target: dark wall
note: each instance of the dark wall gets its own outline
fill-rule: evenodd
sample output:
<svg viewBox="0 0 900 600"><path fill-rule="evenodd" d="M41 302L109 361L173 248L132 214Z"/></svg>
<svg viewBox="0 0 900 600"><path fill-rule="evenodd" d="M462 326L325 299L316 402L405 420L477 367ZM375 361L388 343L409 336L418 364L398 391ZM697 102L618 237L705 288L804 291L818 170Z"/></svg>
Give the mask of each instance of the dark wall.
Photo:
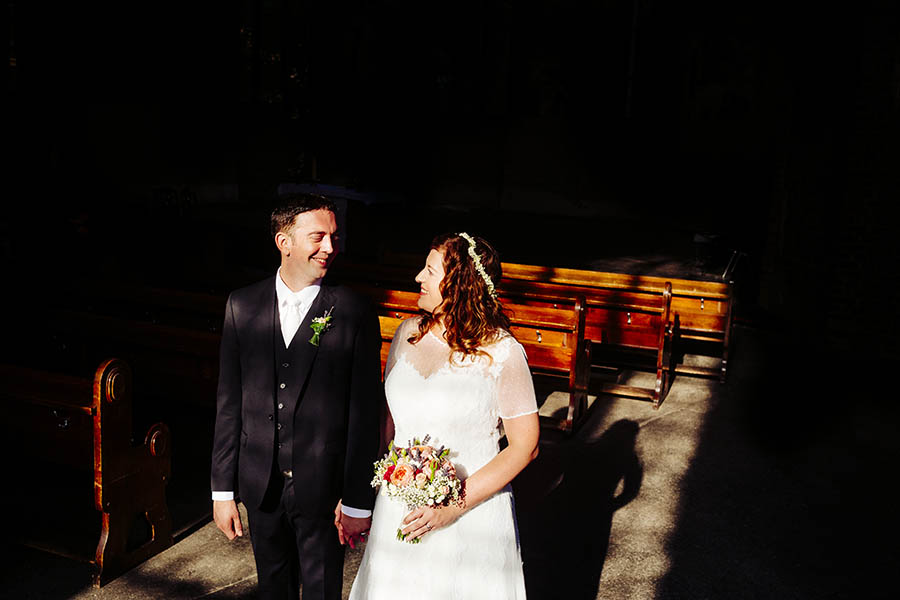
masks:
<svg viewBox="0 0 900 600"><path fill-rule="evenodd" d="M473 218L518 214L530 246L556 236L549 259L571 264L613 248L557 242L569 216L581 237L616 232L659 240L661 253L698 232L713 232L725 247L745 252L745 316L756 321L779 319L838 347L863 343L880 356L896 355L890 344L897 317L882 317L875 328L865 316L872 295L896 306L896 246L887 214L897 195L900 48L896 5L874 0L839 10L812 3L623 0L514 3L497 0L437 5L399 0L329 2L244 0L204 5L169 2L121 6L63 6L41 15L42 28L24 34L13 21L11 41L36 52L8 71L5 127L14 156L5 186L10 207L2 222L4 257L28 266L74 262L135 271L133 256L143 257L138 274L162 275L174 265L217 253L260 267L275 259L264 241L253 243L279 183L316 181L351 188L388 204L385 213L423 215L451 207ZM42 227L67 244L64 258L58 246L33 242ZM199 231L225 231L197 253Z"/></svg>

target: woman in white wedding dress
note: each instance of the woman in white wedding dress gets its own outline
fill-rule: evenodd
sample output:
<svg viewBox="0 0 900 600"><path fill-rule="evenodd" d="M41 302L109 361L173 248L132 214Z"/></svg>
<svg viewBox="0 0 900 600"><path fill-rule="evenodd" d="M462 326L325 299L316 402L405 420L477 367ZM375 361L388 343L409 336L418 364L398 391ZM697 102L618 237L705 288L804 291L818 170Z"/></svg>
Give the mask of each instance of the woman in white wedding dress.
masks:
<svg viewBox="0 0 900 600"><path fill-rule="evenodd" d="M351 600L403 600L419 597L431 600L517 599L526 598L510 481L537 455L539 428L534 390L523 347L509 334L509 321L497 299L493 284L500 279L500 261L494 249L482 239L462 233L441 235L433 241L425 266L416 278L421 287L418 303L424 315L404 321L394 335L385 371L385 387L389 410L388 433L402 447L415 437L431 436L430 445L451 448L450 457L464 483L464 504L413 510L382 492L378 495L365 553L350 593ZM416 545L397 540L396 532L400 526L409 536L422 538ZM499 445L501 420L508 444L501 452Z"/></svg>

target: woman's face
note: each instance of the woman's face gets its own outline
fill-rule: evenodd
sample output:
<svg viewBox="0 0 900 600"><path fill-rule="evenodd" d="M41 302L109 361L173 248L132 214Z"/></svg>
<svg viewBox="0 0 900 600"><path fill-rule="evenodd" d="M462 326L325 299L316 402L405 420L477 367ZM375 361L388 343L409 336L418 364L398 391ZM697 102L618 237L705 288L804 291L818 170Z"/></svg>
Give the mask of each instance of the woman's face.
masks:
<svg viewBox="0 0 900 600"><path fill-rule="evenodd" d="M439 288L441 282L444 276L443 261L443 253L433 249L427 255L425 267L418 274L414 280L420 284L420 294L417 303L420 308L432 314L443 301Z"/></svg>

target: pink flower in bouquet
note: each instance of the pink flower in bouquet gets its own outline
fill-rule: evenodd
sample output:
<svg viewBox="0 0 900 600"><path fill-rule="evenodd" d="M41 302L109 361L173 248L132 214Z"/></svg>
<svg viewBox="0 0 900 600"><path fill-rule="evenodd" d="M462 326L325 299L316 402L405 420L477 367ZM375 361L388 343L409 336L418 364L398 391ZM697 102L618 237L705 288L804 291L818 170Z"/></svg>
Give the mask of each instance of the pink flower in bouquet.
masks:
<svg viewBox="0 0 900 600"><path fill-rule="evenodd" d="M417 445L410 448L418 451L420 460L422 461L426 461L431 458L434 451L433 447L425 445Z"/></svg>
<svg viewBox="0 0 900 600"><path fill-rule="evenodd" d="M445 461L440 467L447 473L449 477L454 478L456 477L456 470L454 464L449 461Z"/></svg>
<svg viewBox="0 0 900 600"><path fill-rule="evenodd" d="M422 489L427 485L429 477L425 472L419 472L415 477L415 484L417 488Z"/></svg>
<svg viewBox="0 0 900 600"><path fill-rule="evenodd" d="M390 477L390 482L399 487L403 487L409 484L413 480L415 468L408 464L397 464Z"/></svg>
<svg viewBox="0 0 900 600"><path fill-rule="evenodd" d="M442 486L440 491L442 495L447 496L450 492L450 487L447 485L443 485L445 486Z"/></svg>

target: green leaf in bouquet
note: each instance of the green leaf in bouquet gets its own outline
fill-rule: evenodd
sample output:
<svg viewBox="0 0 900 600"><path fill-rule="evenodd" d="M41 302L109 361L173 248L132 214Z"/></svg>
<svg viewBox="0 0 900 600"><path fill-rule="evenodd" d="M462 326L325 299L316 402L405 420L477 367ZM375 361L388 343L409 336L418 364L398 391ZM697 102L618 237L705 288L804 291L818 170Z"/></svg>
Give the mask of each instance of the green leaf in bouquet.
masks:
<svg viewBox="0 0 900 600"><path fill-rule="evenodd" d="M421 542L421 538L407 539L407 534L402 533L402 528L398 528L397 533L397 541L404 541L411 544L417 544Z"/></svg>

